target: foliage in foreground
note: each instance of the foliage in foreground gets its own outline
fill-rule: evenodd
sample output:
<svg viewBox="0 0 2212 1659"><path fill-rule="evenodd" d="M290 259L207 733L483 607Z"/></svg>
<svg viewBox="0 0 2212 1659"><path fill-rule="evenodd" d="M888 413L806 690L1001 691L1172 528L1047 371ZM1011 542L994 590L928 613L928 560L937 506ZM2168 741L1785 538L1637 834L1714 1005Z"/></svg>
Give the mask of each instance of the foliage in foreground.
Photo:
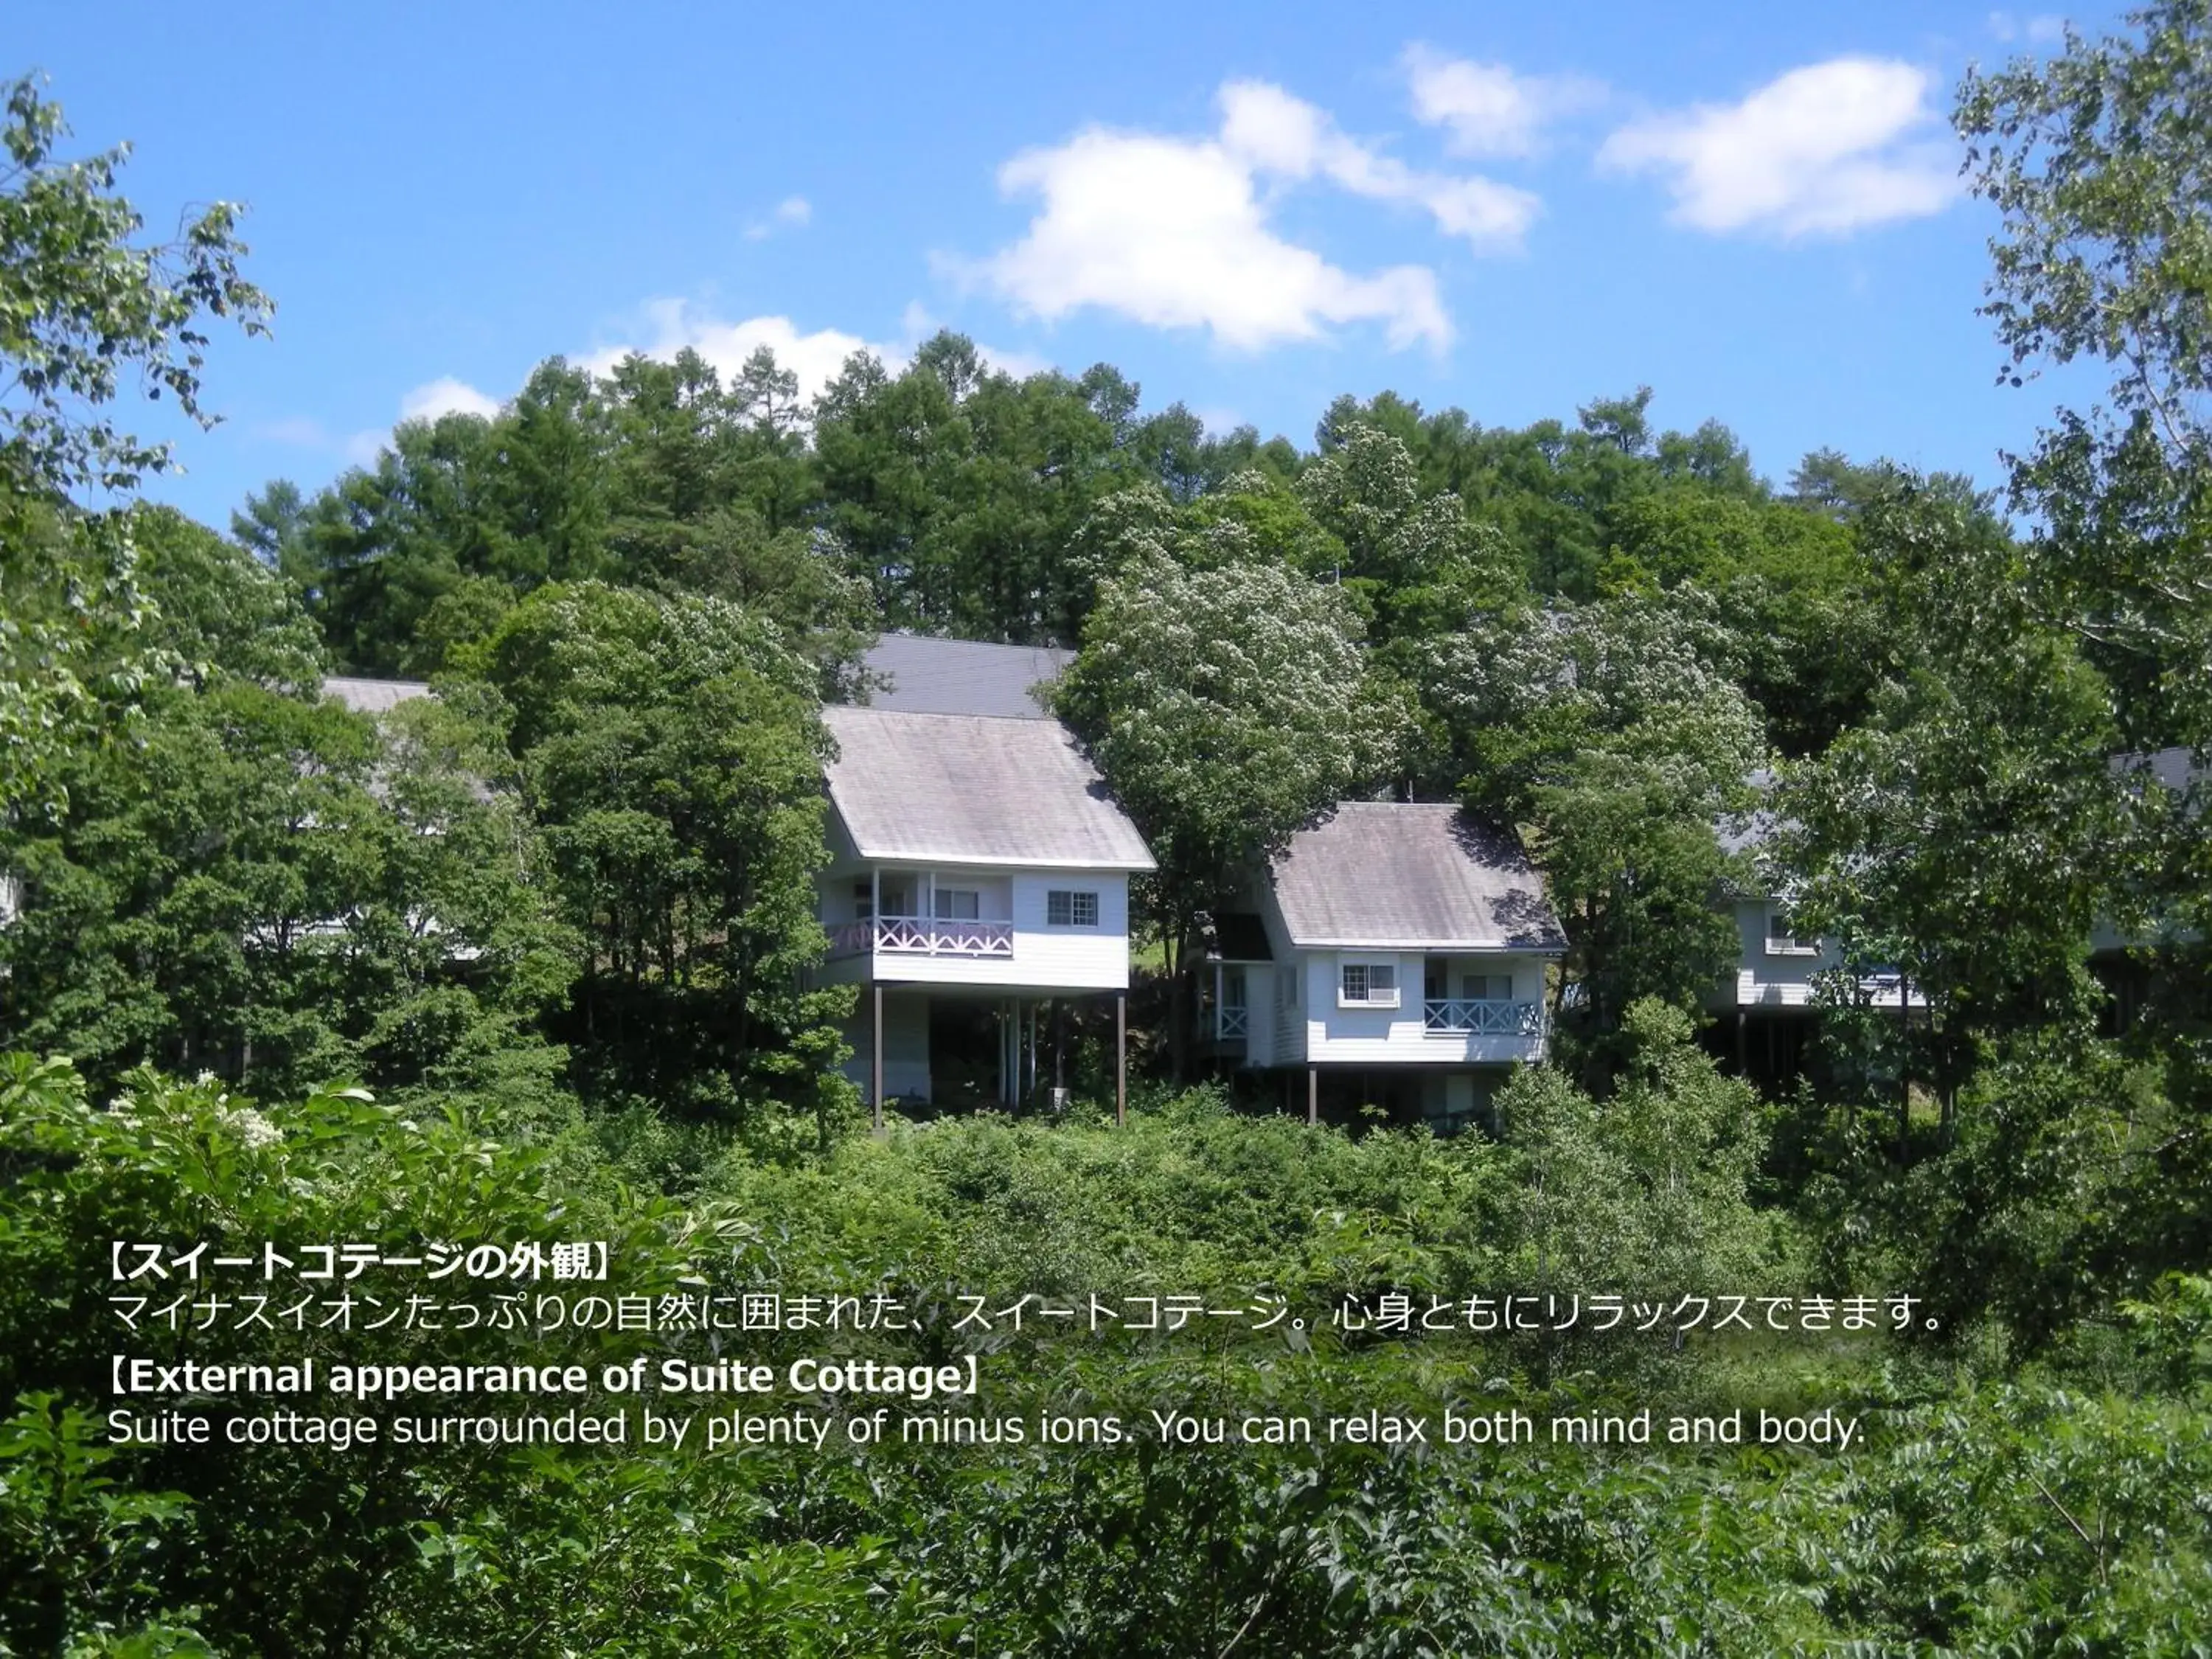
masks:
<svg viewBox="0 0 2212 1659"><path fill-rule="evenodd" d="M1227 1115L1202 1095L1140 1113L1130 1129L952 1121L780 1169L730 1159L684 1206L641 1192L577 1124L504 1127L465 1105L399 1115L344 1092L269 1108L145 1077L116 1109L92 1107L67 1066L15 1059L1 1089L1 1380L11 1412L0 1448L0 1635L14 1651L468 1653L1060 1654L1760 1654L1862 1641L1872 1650L2182 1654L2212 1639L2196 1583L2212 1563L2212 1534L2197 1496L2212 1480L2212 1285L2185 1279L2136 1313L2144 1340L2123 1376L2100 1389L2034 1375L1990 1384L1911 1357L1800 1355L1797 1396L1858 1414L1872 1443L1850 1456L1626 1448L1174 1448L1142 1436L1130 1445L625 1455L447 1449L411 1455L106 1447L96 1417L109 1341L100 1274L112 1237L460 1238L602 1233L647 1280L885 1282L919 1297L945 1273L969 1284L1109 1275L1102 1287L1294 1280L1303 1292L1513 1276L1487 1242L1529 1237L1531 1183L1593 1180L1708 1228L1709 1254L1672 1272L1725 1271L1724 1224L1741 1224L1743 1158L1699 1141L1720 1081L1664 1043L1623 1090L1620 1161L1578 1175L1572 1149L1594 1105L1532 1076L1503 1145L1340 1132ZM1047 1341L994 1355L994 1405L1132 1412L1150 1401L1338 1412L1399 1401L1550 1412L1729 1395L1731 1357L1694 1346L1641 1386L1584 1375L1533 1382L1522 1352L1332 1340L1111 1352ZM483 1340L418 1334L397 1357L486 1358ZM287 1346L234 1339L192 1352L228 1358Z"/></svg>

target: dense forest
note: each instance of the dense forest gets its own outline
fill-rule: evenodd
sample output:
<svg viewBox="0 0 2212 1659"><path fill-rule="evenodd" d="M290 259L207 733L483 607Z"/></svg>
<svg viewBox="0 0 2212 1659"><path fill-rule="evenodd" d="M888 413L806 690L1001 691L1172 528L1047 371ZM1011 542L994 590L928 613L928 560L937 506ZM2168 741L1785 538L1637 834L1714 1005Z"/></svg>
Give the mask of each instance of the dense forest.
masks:
<svg viewBox="0 0 2212 1659"><path fill-rule="evenodd" d="M947 332L896 368L860 355L811 403L768 352L726 381L698 356L540 366L499 413L402 423L376 461L313 493L274 481L216 529L137 496L167 459L112 418L140 383L198 415L205 329L266 326L228 207L149 247L117 186L118 157L70 161L58 109L29 81L11 90L0 216L0 1653L2139 1654L2212 1650L2212 841L2203 789L2142 757L2212 749L2203 179L2212 21L2180 3L1959 88L1971 183L2001 216L1985 307L2016 377L2057 362L2108 366L2105 404L2058 413L2002 491L1823 450L1772 482L1722 422L1658 430L1646 387L1516 430L1385 395L1330 404L1305 445L1155 408L1113 367L1010 377ZM518 1240L546 1233L611 1242L635 1293L892 1294L939 1316L836 1345L902 1363L986 1355L991 1413L1126 1418L1128 1444L905 1446L816 1455L438 1445L415 1455L106 1445L111 1240ZM866 647L890 629L1073 650L1054 701L1158 860L1140 885L1136 1109L1113 1127L1104 1033L1088 1032L1068 1113L953 1115L873 1139L839 1065L851 988L819 988L824 700L866 696ZM1201 1074L1176 989L1243 872L1333 801L1455 800L1525 842L1565 930L1553 1058L1504 1085L1493 1134L1289 1121ZM1866 1429L1847 1455L1724 1447L1177 1447L1146 1429L1152 1409L1220 1415L1340 1409L1842 1413ZM1346 1299L1588 1296L1911 1300L1911 1320L1866 1331L1400 1334L1332 1324ZM1754 1089L1698 1042L1740 943L1721 895L1756 879L1844 954L1805 1074ZM1279 1298L1313 1316L1294 1335L962 1340L946 1314L966 1293ZM170 1359L466 1362L535 1352L531 1333L299 1328L137 1332ZM426 678L438 693L372 718L323 694L329 675ZM2125 942L2126 1018L2089 966L2099 931ZM1879 964L1921 994L1902 1020L1853 989ZM820 1348L789 1329L746 1338L769 1360ZM576 1350L623 1360L657 1348L612 1330ZM1726 830L1770 823L1756 873Z"/></svg>

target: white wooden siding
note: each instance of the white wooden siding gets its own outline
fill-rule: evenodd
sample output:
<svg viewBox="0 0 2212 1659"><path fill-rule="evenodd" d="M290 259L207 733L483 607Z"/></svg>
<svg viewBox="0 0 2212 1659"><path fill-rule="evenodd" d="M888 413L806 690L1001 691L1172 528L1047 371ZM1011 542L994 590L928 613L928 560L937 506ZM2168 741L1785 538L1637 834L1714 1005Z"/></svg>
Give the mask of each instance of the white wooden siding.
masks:
<svg viewBox="0 0 2212 1659"><path fill-rule="evenodd" d="M1815 952L1787 949L1781 940L1770 943L1770 919L1778 902L1766 898L1738 899L1734 907L1739 933L1739 961L1732 988L1723 983L1707 1006L1719 1010L1806 1008L1816 1005L1818 989L1817 976L1844 966L1840 950L1831 941L1821 939ZM1893 976L1865 981L1862 988L1876 1006L1898 1006L1898 994ZM1924 1006L1923 996L1916 989L1909 998L1912 1006Z"/></svg>
<svg viewBox="0 0 2212 1659"><path fill-rule="evenodd" d="M1293 951L1279 942L1273 993L1264 1006L1274 1023L1267 1042L1256 1031L1246 1051L1246 1066L1348 1063L1430 1066L1498 1065L1540 1060L1545 1052L1544 1036L1430 1031L1425 1023L1424 972L1429 957L1419 952ZM1546 994L1546 959L1530 956L1461 954L1445 957L1455 995L1469 973L1510 976L1509 1006L1531 1004L1542 1017ZM1346 959L1393 964L1400 991L1396 1007L1340 1006L1340 966ZM1294 1005L1287 994L1294 984L1298 996ZM1254 999L1255 1020L1261 1006Z"/></svg>
<svg viewBox="0 0 2212 1659"><path fill-rule="evenodd" d="M1245 1050L1248 1064L1262 1063L1273 1054L1275 1040L1275 970L1271 964L1243 964L1245 980L1248 1025ZM1254 1056L1261 1057L1255 1063Z"/></svg>
<svg viewBox="0 0 2212 1659"><path fill-rule="evenodd" d="M976 956L881 951L831 958L817 975L823 982L861 982L872 977L887 983L988 988L1041 993L1125 990L1128 982L1128 902L1126 874L1093 871L1025 871L970 867L935 872L935 884L982 891L981 920L1011 922L1012 950L1006 955ZM854 883L869 878L867 866L834 869L819 878L820 915L832 930L854 918ZM1092 927L1054 926L1047 921L1047 895L1053 890L1089 891L1098 895L1098 923ZM927 909L928 885L923 883L917 908Z"/></svg>

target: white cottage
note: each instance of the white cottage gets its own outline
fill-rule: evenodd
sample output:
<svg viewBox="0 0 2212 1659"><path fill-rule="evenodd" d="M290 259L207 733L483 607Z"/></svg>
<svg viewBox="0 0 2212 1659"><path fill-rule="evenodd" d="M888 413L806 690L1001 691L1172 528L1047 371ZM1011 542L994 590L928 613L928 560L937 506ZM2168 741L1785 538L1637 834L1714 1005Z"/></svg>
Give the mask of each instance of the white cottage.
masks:
<svg viewBox="0 0 2212 1659"><path fill-rule="evenodd" d="M1722 850L1741 859L1741 874L1721 890L1715 902L1730 913L1737 929L1739 949L1732 977L1716 986L1705 1004L1717 1023L1712 1044L1732 1056L1739 1074L1759 1078L1768 1087L1779 1088L1803 1071L1825 993L1833 988L1845 963L1838 943L1812 935L1796 926L1790 906L1792 884L1768 854L1768 845L1780 826L1773 813L1763 808L1714 826ZM1866 971L1856 982L1856 997L1867 1006L1905 1012L1925 1006L1924 996L1893 969ZM1774 775L1762 769L1749 775L1747 783L1762 793L1774 787Z"/></svg>
<svg viewBox="0 0 2212 1659"><path fill-rule="evenodd" d="M2131 1027L2154 990L2154 975L2167 964L2160 963L2161 948L2195 941L2195 932L2164 915L2154 915L2143 928L2122 928L2111 917L2100 917L2093 927L2088 967L2105 989L2108 999L2102 1022L2106 1035L2118 1035ZM2130 753L2112 757L2110 764L2115 775L2152 810L2172 810L2194 821L2212 799L2212 758L2202 759L2189 747L2172 747L2144 754Z"/></svg>
<svg viewBox="0 0 2212 1659"><path fill-rule="evenodd" d="M827 768L831 863L817 879L821 919L832 941L821 980L865 987L848 1036L855 1054L849 1068L880 1114L886 1097L929 1103L939 1096L936 1049L987 1024L995 1031L997 1098L1011 1104L1039 1087L1044 1007L1058 998L1115 996L1118 1040L1124 1029L1129 970L1127 878L1156 867L1142 841L1066 732L1055 720L835 706L822 713L838 751Z"/></svg>
<svg viewBox="0 0 2212 1659"><path fill-rule="evenodd" d="M1279 1070L1290 1093L1302 1068L1308 1118L1362 1103L1382 1104L1397 1117L1454 1131L1486 1111L1491 1094L1515 1064L1539 1061L1546 1051L1547 971L1565 950L1564 933L1517 840L1449 805L1349 801L1297 836L1255 889L1255 911L1218 917L1203 1029L1219 1055L1252 1071Z"/></svg>

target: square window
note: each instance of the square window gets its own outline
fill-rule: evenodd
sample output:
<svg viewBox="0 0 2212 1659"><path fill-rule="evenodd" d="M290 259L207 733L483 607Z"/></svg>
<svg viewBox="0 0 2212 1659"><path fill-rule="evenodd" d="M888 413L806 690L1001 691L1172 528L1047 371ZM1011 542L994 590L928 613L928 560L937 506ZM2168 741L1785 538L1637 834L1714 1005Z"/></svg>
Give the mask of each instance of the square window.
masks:
<svg viewBox="0 0 2212 1659"><path fill-rule="evenodd" d="M1820 947L1818 939L1800 936L1794 925L1794 919L1784 906L1770 905L1767 916L1767 949L1770 954L1817 954Z"/></svg>
<svg viewBox="0 0 2212 1659"><path fill-rule="evenodd" d="M934 892L935 918L940 920L975 921L980 917L980 893L974 890L940 888Z"/></svg>
<svg viewBox="0 0 2212 1659"><path fill-rule="evenodd" d="M1395 963L1346 963L1340 965L1340 1004L1396 1007L1398 1001Z"/></svg>
<svg viewBox="0 0 2212 1659"><path fill-rule="evenodd" d="M1099 921L1098 896L1095 891L1075 890L1051 890L1048 891L1047 921L1048 926L1096 927Z"/></svg>

